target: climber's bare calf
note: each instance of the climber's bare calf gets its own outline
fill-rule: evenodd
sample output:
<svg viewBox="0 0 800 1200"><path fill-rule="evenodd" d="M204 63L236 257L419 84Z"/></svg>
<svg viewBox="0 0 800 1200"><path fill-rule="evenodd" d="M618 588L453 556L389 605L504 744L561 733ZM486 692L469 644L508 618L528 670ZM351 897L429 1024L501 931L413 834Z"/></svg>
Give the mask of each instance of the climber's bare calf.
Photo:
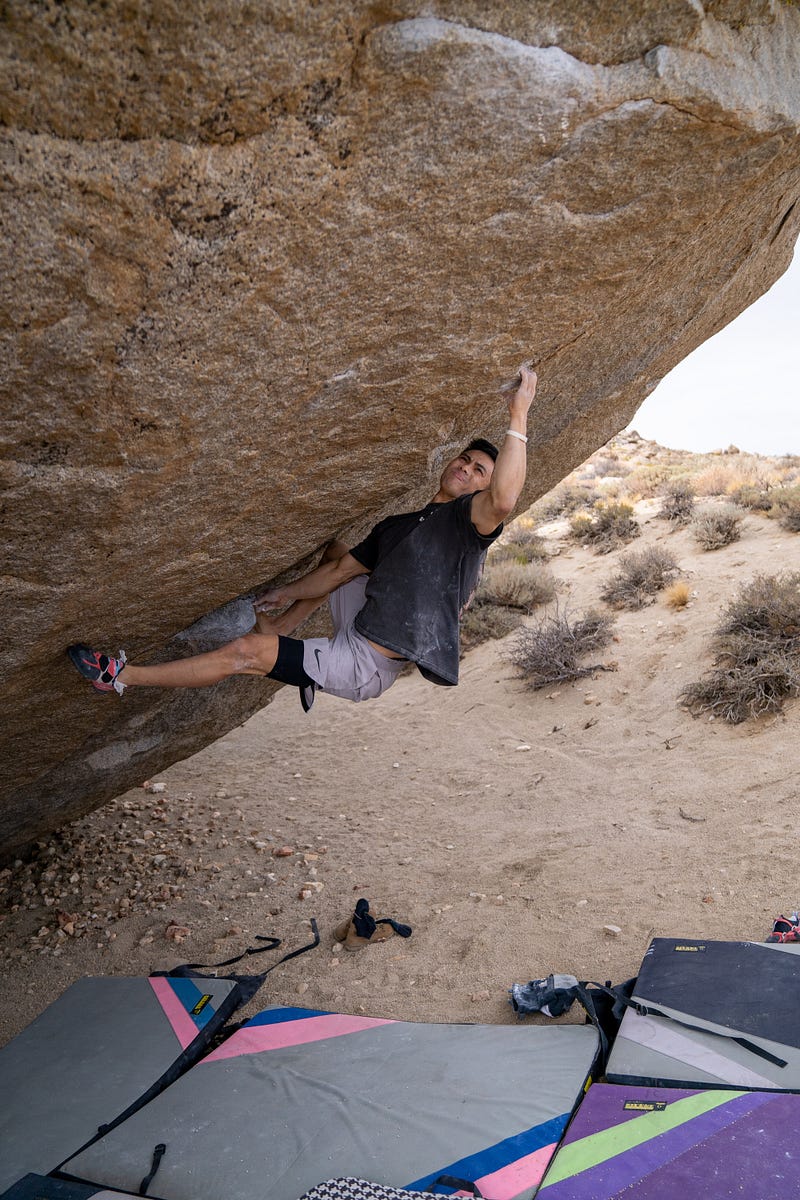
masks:
<svg viewBox="0 0 800 1200"><path fill-rule="evenodd" d="M117 658L78 644L69 647L68 654L74 666L99 691L122 691L124 687L197 688L209 686L235 675L271 676L281 682L288 682L304 687L314 683L303 667L302 657L303 643L295 641L287 636L335 590L365 570L341 543L333 542L327 547L319 566L296 585L308 593L297 598L287 597L290 607L277 617L260 613L261 597L257 598L255 609L256 629L216 650L191 657L150 666L138 666L128 663L123 651ZM280 590L263 595L280 595Z"/></svg>
<svg viewBox="0 0 800 1200"><path fill-rule="evenodd" d="M180 660L149 666L126 665L124 678L125 686L174 687L205 687L235 675L266 675L275 667L278 651L278 638L277 634L251 632L216 650Z"/></svg>

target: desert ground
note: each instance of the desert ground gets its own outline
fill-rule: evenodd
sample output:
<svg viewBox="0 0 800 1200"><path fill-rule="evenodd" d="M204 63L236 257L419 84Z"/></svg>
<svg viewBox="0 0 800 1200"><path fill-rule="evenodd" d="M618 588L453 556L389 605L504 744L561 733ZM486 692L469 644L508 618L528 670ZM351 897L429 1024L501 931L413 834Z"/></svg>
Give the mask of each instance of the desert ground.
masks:
<svg viewBox="0 0 800 1200"><path fill-rule="evenodd" d="M248 1011L276 1002L413 1020L511 1022L510 984L561 971L592 980L619 982L635 974L653 935L764 940L775 916L800 904L797 874L797 780L800 769L800 702L788 700L783 711L736 725L693 715L678 703L679 691L709 668L712 630L736 589L758 574L800 569L800 538L763 513L742 510L741 539L714 551L700 549L689 527L674 530L657 516L660 500L630 492L642 536L603 556L571 539L565 517L540 523L562 608L577 613L599 605L599 590L629 550L668 546L690 588L689 604L675 611L660 594L642 610L615 612L614 641L596 656L604 669L573 682L531 691L508 659L516 634L479 645L465 654L458 688L437 688L410 672L379 700L356 706L321 694L309 715L302 712L295 689L284 688L269 707L207 749L40 843L32 855L0 871L1 1044L13 1036L74 980L84 975L143 974L185 962L214 963L253 945L255 935L277 935L283 948L249 960L243 969L258 970L310 939L309 918L319 922L320 947L274 970ZM332 933L361 896L375 912L411 925L413 932L348 954ZM650 443L622 442L635 470L676 459ZM737 455L731 452L705 469L733 472ZM87 691L87 704L124 703L116 697L95 697ZM535 609L524 621L533 626L547 610Z"/></svg>

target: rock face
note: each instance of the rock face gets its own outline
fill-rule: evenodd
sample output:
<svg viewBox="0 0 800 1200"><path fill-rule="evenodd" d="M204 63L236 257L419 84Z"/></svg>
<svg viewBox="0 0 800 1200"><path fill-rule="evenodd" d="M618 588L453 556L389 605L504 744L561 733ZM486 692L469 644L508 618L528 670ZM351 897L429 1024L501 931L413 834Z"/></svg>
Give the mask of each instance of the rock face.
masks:
<svg viewBox="0 0 800 1200"><path fill-rule="evenodd" d="M537 359L542 385L531 431L528 500L541 493L622 427L666 371L762 293L786 269L799 228L800 10L779 0L617 0L598 6L586 0L390 0L232 5L219 0L107 6L12 0L2 8L3 302L4 599L1 845L7 850L95 806L223 733L267 701L271 685L252 679L232 680L210 691L95 698L65 664L64 646L86 638L141 660L185 651L178 633L206 613L287 571L299 570L334 534L354 539L378 517L428 498L439 467L473 434L500 435L505 426L495 386L526 356Z"/></svg>

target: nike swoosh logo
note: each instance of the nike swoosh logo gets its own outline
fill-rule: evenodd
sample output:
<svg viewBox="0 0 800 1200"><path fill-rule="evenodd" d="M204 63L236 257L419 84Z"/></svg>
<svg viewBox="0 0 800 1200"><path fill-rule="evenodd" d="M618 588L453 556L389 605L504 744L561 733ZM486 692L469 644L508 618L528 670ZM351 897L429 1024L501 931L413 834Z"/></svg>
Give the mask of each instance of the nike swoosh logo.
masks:
<svg viewBox="0 0 800 1200"><path fill-rule="evenodd" d="M320 659L320 650L315 647L314 652L317 662L317 668L321 670Z"/></svg>

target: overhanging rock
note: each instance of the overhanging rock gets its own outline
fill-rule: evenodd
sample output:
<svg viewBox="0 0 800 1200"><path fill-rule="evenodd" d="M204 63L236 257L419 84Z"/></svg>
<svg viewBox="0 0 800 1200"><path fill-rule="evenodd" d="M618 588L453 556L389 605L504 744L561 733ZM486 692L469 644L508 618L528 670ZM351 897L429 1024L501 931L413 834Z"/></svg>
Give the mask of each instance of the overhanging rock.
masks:
<svg viewBox="0 0 800 1200"><path fill-rule="evenodd" d="M2 15L3 293L4 497L3 733L0 844L7 850L91 808L217 737L267 701L271 684L232 680L209 691L94 698L65 664L64 646L85 638L140 659L176 652L175 633L224 603L309 562L330 537L360 535L376 517L426 499L439 467L474 433L499 434L505 425L495 386L524 358L535 357L543 383L531 425L529 501L623 427L666 371L762 293L787 266L799 228L800 10L777 0L643 0L598 6L582 0L517 0L501 6L477 0L381 3L291 3L243 8L209 0L190 6L54 6L11 0Z"/></svg>

